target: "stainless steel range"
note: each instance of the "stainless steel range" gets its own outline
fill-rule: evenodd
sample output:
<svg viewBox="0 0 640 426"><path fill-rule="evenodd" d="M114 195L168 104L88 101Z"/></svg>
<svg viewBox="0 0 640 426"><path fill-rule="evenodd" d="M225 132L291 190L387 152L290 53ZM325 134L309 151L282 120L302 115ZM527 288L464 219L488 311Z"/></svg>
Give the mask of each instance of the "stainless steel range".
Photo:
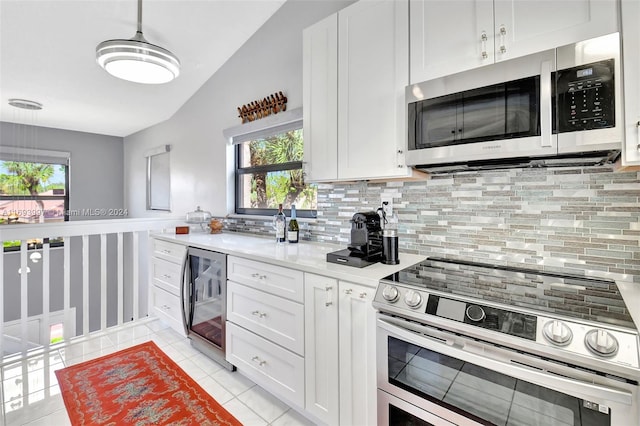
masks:
<svg viewBox="0 0 640 426"><path fill-rule="evenodd" d="M379 424L401 424L418 419L426 424L461 425L493 424L502 425L639 425L640 342L637 330L614 281L545 273L523 269L431 258L383 279L379 284L373 304L378 311L377 330L378 394Z"/></svg>

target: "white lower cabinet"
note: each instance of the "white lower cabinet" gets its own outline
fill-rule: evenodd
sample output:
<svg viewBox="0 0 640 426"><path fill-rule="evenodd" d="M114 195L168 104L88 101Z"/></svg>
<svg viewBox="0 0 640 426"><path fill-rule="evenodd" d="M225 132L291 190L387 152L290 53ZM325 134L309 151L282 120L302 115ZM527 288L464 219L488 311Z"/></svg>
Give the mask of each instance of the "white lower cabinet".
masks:
<svg viewBox="0 0 640 426"><path fill-rule="evenodd" d="M375 289L368 287L340 280L338 288L339 355L340 425L373 425L377 424L376 371L376 312L372 305Z"/></svg>
<svg viewBox="0 0 640 426"><path fill-rule="evenodd" d="M305 403L304 312L303 298L304 286L304 274L299 271L270 264L228 255L227 262L228 281L227 296L226 359L245 375L262 387L296 408L302 409Z"/></svg>
<svg viewBox="0 0 640 426"><path fill-rule="evenodd" d="M377 409L376 400L375 331L375 311L371 304L375 289L357 284L317 275L305 274L305 337L306 409L325 423L332 425L369 425L376 424Z"/></svg>
<svg viewBox="0 0 640 426"><path fill-rule="evenodd" d="M150 292L150 299L151 311L181 335L185 335L180 302L180 288L182 284L182 264L186 249L185 245L154 239L151 246L151 260L149 264L150 272L149 276L151 281Z"/></svg>
<svg viewBox="0 0 640 426"><path fill-rule="evenodd" d="M339 388L338 323L338 280L308 273L305 276L305 370L306 410L327 424L336 425L339 421Z"/></svg>
<svg viewBox="0 0 640 426"><path fill-rule="evenodd" d="M304 368L305 362L304 358L285 349L229 321L227 321L227 360L255 382L285 400L300 406L304 406Z"/></svg>

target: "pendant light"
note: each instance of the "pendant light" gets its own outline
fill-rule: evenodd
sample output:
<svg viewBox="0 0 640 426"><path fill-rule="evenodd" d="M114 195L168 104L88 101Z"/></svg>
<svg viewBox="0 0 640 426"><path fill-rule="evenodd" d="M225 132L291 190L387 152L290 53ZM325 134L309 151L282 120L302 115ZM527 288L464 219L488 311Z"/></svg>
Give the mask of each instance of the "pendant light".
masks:
<svg viewBox="0 0 640 426"><path fill-rule="evenodd" d="M138 10L137 31L133 38L108 40L101 43L96 47L96 57L98 64L106 70L109 74L122 79L138 83L151 84L160 84L169 82L178 76L180 71L180 62L174 54L163 48L148 42L144 37L142 31L142 0L138 0Z"/></svg>

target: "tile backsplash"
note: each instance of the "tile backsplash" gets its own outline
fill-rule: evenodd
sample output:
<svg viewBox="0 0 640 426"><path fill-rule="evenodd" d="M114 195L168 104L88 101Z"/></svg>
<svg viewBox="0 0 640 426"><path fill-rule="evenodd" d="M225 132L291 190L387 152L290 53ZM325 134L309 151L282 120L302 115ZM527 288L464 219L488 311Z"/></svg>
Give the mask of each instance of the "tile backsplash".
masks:
<svg viewBox="0 0 640 426"><path fill-rule="evenodd" d="M301 223L301 239L314 241L333 242L346 245L350 237L350 219L356 211L373 210L379 207L382 194L393 197L393 207L399 218L400 251L426 255L470 260L501 265L522 266L540 270L608 277L640 283L640 172L615 172L609 167L568 168L510 169L439 175L420 181L373 183L369 182L318 184L318 218L314 221ZM227 229L266 235L272 235L271 221L232 218L227 221Z"/></svg>

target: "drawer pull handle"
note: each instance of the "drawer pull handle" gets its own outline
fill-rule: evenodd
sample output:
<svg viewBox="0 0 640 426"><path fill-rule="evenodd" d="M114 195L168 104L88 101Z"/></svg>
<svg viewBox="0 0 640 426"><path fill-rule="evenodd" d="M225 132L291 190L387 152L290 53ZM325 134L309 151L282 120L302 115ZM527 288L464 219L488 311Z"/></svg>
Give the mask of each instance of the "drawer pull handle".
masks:
<svg viewBox="0 0 640 426"><path fill-rule="evenodd" d="M350 295L352 293L352 289L345 289L345 294Z"/></svg>
<svg viewBox="0 0 640 426"><path fill-rule="evenodd" d="M266 275L262 275L258 273L253 273L251 276L251 277L256 278L260 280L264 280L268 277Z"/></svg>
<svg viewBox="0 0 640 426"><path fill-rule="evenodd" d="M163 277L169 279L171 278L171 275L167 274L163 274Z"/></svg>
<svg viewBox="0 0 640 426"><path fill-rule="evenodd" d="M362 299L366 298L367 294L366 292L361 292L363 293L360 293L359 297Z"/></svg>
<svg viewBox="0 0 640 426"><path fill-rule="evenodd" d="M261 318L263 318L267 316L267 314L262 312L260 312L256 310L252 312L252 315L257 316Z"/></svg>
<svg viewBox="0 0 640 426"><path fill-rule="evenodd" d="M163 249L162 252L166 254L171 254L171 250L165 249Z"/></svg>
<svg viewBox="0 0 640 426"><path fill-rule="evenodd" d="M252 361L258 363L259 366L263 366L267 363L266 362L265 360L261 360L258 356L254 356L252 359Z"/></svg>
<svg viewBox="0 0 640 426"><path fill-rule="evenodd" d="M165 304L166 305L162 305L162 309L166 310L170 310L171 309L170 306L169 306Z"/></svg>

